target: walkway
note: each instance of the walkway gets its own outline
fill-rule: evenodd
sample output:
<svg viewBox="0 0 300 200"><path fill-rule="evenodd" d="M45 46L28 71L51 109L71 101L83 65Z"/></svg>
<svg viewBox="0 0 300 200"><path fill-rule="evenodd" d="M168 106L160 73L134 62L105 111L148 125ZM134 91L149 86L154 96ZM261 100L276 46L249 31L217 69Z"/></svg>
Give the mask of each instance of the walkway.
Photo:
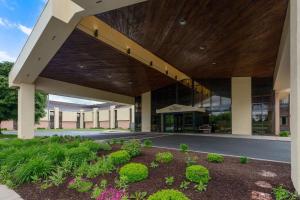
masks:
<svg viewBox="0 0 300 200"><path fill-rule="evenodd" d="M4 185L0 185L0 200L23 200L16 192L10 189L6 186Z"/></svg>

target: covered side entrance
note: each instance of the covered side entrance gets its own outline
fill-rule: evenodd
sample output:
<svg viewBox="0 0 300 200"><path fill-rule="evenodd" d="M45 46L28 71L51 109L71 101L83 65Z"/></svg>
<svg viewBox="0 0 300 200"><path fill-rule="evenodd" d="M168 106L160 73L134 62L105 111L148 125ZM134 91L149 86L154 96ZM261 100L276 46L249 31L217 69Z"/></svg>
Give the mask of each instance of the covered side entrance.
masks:
<svg viewBox="0 0 300 200"><path fill-rule="evenodd" d="M158 109L155 113L160 114L161 118L161 130L164 132L174 132L178 133L189 132L194 132L203 131L205 126L206 131L210 132L211 131L211 127L209 125L209 118L208 113L206 113L204 108L200 108L196 107L181 105L177 104L173 104L173 105L160 109Z"/></svg>

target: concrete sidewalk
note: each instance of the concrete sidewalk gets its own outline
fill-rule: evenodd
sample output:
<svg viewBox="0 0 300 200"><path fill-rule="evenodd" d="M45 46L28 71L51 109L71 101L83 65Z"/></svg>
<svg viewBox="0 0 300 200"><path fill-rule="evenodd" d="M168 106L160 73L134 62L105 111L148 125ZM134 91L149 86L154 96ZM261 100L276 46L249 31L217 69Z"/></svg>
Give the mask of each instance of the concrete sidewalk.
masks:
<svg viewBox="0 0 300 200"><path fill-rule="evenodd" d="M16 192L10 189L6 186L4 185L0 185L0 200L23 200Z"/></svg>

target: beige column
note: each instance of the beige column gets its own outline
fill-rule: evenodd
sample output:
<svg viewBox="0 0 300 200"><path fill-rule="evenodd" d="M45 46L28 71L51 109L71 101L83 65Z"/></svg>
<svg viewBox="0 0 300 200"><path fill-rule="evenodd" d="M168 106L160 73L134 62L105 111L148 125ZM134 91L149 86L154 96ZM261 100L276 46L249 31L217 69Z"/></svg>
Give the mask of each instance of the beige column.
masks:
<svg viewBox="0 0 300 200"><path fill-rule="evenodd" d="M98 111L99 113L98 108L93 108L93 128L99 128L98 125L98 120L99 120L97 116L98 116Z"/></svg>
<svg viewBox="0 0 300 200"><path fill-rule="evenodd" d="M55 129L59 129L60 128L59 125L59 109L60 108L56 107L54 109L54 127Z"/></svg>
<svg viewBox="0 0 300 200"><path fill-rule="evenodd" d="M35 114L35 86L32 84L25 84L21 83L18 92L18 138L23 139L30 139L34 138L34 134Z"/></svg>
<svg viewBox="0 0 300 200"><path fill-rule="evenodd" d="M110 106L110 121L109 119L110 123L110 128L113 129L115 128L115 106Z"/></svg>
<svg viewBox="0 0 300 200"><path fill-rule="evenodd" d="M83 129L84 127L84 110L80 110L80 129Z"/></svg>
<svg viewBox="0 0 300 200"><path fill-rule="evenodd" d="M275 134L278 135L279 135L280 131L280 94L279 92L275 92L275 110L274 108L275 114Z"/></svg>
<svg viewBox="0 0 300 200"><path fill-rule="evenodd" d="M151 91L149 92L143 93L141 97L141 116L141 131L144 132L151 132Z"/></svg>
<svg viewBox="0 0 300 200"><path fill-rule="evenodd" d="M300 193L300 153L299 155L300 149L300 136L299 138L300 130L300 2L296 0L291 0L289 5L290 11L290 43L291 47L290 52L290 62L291 66L290 83L291 87L290 100L290 120L291 142L291 176L295 189Z"/></svg>
<svg viewBox="0 0 300 200"><path fill-rule="evenodd" d="M232 77L232 134L243 135L251 135L252 133L252 102L251 93L252 95L251 86L251 77Z"/></svg>

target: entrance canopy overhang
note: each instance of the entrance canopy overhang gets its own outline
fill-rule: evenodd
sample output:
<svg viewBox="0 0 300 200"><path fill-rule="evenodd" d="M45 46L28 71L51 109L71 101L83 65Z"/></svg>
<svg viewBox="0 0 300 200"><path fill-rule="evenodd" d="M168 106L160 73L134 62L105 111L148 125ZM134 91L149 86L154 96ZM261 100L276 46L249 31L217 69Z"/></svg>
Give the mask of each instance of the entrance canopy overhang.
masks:
<svg viewBox="0 0 300 200"><path fill-rule="evenodd" d="M191 106L187 106L178 104L174 104L169 106L168 106L164 108L156 110L157 115L158 114L175 113L194 112L200 112L205 113L205 108L195 107Z"/></svg>
<svg viewBox="0 0 300 200"><path fill-rule="evenodd" d="M123 95L131 98L176 82L188 79L193 80L212 78L249 77L273 77L280 40L289 0L234 1L230 0L221 2L212 0L204 1L193 0L185 1L153 0L104 0L100 1L72 0L49 0L41 16L15 64L10 74L10 85L18 87L21 83L36 84L40 77L81 86ZM210 90L203 86L199 86L199 90ZM191 81L187 81L187 86L191 86Z"/></svg>

